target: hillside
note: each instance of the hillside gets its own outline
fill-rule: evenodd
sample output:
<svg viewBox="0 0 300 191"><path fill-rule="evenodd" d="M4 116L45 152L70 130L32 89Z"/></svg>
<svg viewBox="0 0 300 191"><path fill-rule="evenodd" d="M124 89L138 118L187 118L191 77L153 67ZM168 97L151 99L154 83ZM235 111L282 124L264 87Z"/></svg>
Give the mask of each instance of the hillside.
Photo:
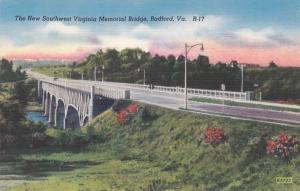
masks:
<svg viewBox="0 0 300 191"><path fill-rule="evenodd" d="M63 131L48 129L48 135L58 140L64 140L59 143L66 146L66 141L74 145L88 139L90 143L86 147L72 146L74 147L45 148L20 155L18 162L26 165L26 169L35 168L35 174L42 173L31 181L19 185L11 190L104 190L143 190L147 191L166 190L208 190L212 191L225 190L300 190L299 182L300 174L300 155L295 155L288 161L266 154L265 147L261 145L261 137L274 136L281 132L300 137L300 127L288 127L205 116L160 108L139 103L138 113L129 115L131 119L124 124L120 124L123 118L111 109L95 118L90 124L80 131ZM227 138L221 144L214 146L204 143L204 132L207 127L215 127L223 129ZM293 177L293 184L275 184L275 177ZM121 104L114 110L120 110Z"/></svg>

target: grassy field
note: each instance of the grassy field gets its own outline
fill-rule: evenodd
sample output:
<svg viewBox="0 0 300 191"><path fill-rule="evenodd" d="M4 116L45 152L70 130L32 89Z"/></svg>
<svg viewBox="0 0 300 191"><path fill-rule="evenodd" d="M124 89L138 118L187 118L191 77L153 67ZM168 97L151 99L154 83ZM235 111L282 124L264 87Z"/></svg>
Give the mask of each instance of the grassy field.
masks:
<svg viewBox="0 0 300 191"><path fill-rule="evenodd" d="M268 109L269 109L281 111L285 111L300 112L300 109L295 108L291 108L276 106L263 105L250 103L239 102L228 100L216 99L200 97L194 97L196 98L191 98L190 100L198 102L210 103L217 104L223 104L231 106L251 107L255 108Z"/></svg>
<svg viewBox="0 0 300 191"><path fill-rule="evenodd" d="M40 73L43 74L53 77L64 78L70 78L70 72L72 71L72 68L65 66L59 66L55 67L50 67L52 68L46 67L41 67L33 68L32 70ZM79 69L81 68L75 68L77 69L73 69L73 70L79 72L79 73L83 72Z"/></svg>
<svg viewBox="0 0 300 191"><path fill-rule="evenodd" d="M296 155L291 161L282 161L277 158L267 155L258 155L257 148L258 142L262 136L274 136L281 132L300 137L300 127L290 127L212 117L159 108L140 104L139 111L147 111L138 113L126 124L119 124L117 120L117 114L109 110L97 117L82 130L77 130L77 136L87 137L94 141L86 146L66 147L49 147L27 150L11 154L15 162L11 163L12 159L2 159L10 153L2 154L0 166L0 173L2 177L0 184L11 184L10 191L56 191L60 190L69 191L136 191L160 191L167 190L208 191L231 190L241 191L264 190L300 190L300 156ZM224 143L214 147L203 142L203 132L208 126L223 128L228 138ZM275 184L275 177L293 177L293 184ZM54 138L65 137L69 134L50 128L47 133ZM7 177L3 183L3 176L12 174L18 176L17 180ZM8 171L3 171L3 166L10 167Z"/></svg>

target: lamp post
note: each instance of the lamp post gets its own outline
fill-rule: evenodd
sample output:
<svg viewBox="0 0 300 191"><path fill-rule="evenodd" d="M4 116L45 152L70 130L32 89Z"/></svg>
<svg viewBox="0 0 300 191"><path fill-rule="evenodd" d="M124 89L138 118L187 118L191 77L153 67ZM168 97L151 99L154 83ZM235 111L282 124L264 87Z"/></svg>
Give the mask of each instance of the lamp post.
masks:
<svg viewBox="0 0 300 191"><path fill-rule="evenodd" d="M185 109L187 109L188 96L187 93L187 57L189 52L192 48L196 46L200 46L200 50L203 51L204 51L204 47L203 43L198 43L191 45L187 45L189 44L185 43L185 76L184 80L185 86Z"/></svg>
<svg viewBox="0 0 300 191"><path fill-rule="evenodd" d="M240 64L241 70L241 92L245 91L244 90L244 65L242 64Z"/></svg>
<svg viewBox="0 0 300 191"><path fill-rule="evenodd" d="M145 86L146 74L145 69L143 69L143 83ZM140 70L142 69L138 68L138 72L142 71Z"/></svg>
<svg viewBox="0 0 300 191"><path fill-rule="evenodd" d="M137 52L137 58L140 63L142 57L142 53L141 52ZM143 69L143 78L144 78L143 83L145 86L145 80L146 76L145 69ZM138 72L140 72L140 68L138 68Z"/></svg>
<svg viewBox="0 0 300 191"><path fill-rule="evenodd" d="M143 74L144 78L143 84L145 85L146 75L145 68L144 71L144 76Z"/></svg>
<svg viewBox="0 0 300 191"><path fill-rule="evenodd" d="M97 66L95 66L94 69L94 81L97 81Z"/></svg>
<svg viewBox="0 0 300 191"><path fill-rule="evenodd" d="M104 82L104 71L105 67L106 66L102 65L102 82Z"/></svg>

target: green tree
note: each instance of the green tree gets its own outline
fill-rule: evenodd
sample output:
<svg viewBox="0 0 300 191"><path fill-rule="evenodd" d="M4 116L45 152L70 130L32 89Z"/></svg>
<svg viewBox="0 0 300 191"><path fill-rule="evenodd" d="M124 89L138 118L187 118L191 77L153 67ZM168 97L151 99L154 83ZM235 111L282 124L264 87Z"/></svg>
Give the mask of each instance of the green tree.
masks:
<svg viewBox="0 0 300 191"><path fill-rule="evenodd" d="M277 68L277 66L275 62L273 61L270 62L268 67L271 68Z"/></svg>
<svg viewBox="0 0 300 191"><path fill-rule="evenodd" d="M172 78L172 81L175 86L183 86L184 81L183 77L184 79L184 67L185 57L183 55L179 55L174 65L173 70L174 72L171 78Z"/></svg>
<svg viewBox="0 0 300 191"><path fill-rule="evenodd" d="M110 74L111 73L116 72L120 70L121 61L119 56L119 52L115 49L108 49L104 55L104 59L105 71Z"/></svg>
<svg viewBox="0 0 300 191"><path fill-rule="evenodd" d="M7 60L8 59L3 58L1 61L0 67L0 71L3 72L12 72L13 67L13 63L12 62Z"/></svg>
<svg viewBox="0 0 300 191"><path fill-rule="evenodd" d="M15 83L11 100L18 100L19 103L25 107L27 105L28 101L34 101L35 97L35 87L36 82L33 80L28 80L24 81L20 81Z"/></svg>

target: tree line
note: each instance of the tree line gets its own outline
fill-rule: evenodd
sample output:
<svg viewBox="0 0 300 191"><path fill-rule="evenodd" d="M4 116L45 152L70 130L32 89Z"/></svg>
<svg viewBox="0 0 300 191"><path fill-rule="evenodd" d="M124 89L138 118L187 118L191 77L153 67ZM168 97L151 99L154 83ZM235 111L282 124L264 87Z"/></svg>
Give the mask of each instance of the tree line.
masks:
<svg viewBox="0 0 300 191"><path fill-rule="evenodd" d="M173 86L184 86L184 66L185 58L182 54L177 57L173 55L165 56L155 54L155 56L138 48L134 49L127 48L120 51L114 49L100 50L93 54L88 55L84 61L78 63L74 62L69 65L69 70L66 76L76 79L84 78L85 79L94 80L96 67L96 72L97 80L101 80L104 74L104 80L109 81L133 83L138 83L142 84L144 80L144 71L146 84ZM278 67L272 60L267 67L250 67L250 65L244 67L244 91L251 91L262 92L263 99L299 99L300 68L284 68ZM242 76L241 65L238 61L233 60L229 63L219 62L212 64L207 56L199 55L194 59L187 59L187 85L192 88L211 89L220 89L222 84L226 84L226 90L233 91L240 91Z"/></svg>
<svg viewBox="0 0 300 191"><path fill-rule="evenodd" d="M5 59L2 59L0 63L0 79L8 84L12 85L12 91L9 91L9 95L1 98L0 101L0 151L15 147L16 148L30 147L36 145L34 144L39 144L39 140L45 136L45 129L42 124L36 124L30 121L26 120L26 107L29 101L34 101L36 97L35 89L36 85L36 82L32 80L26 80L24 79L26 75L19 67L14 71L12 62ZM2 87L0 82L0 90L3 91L5 87Z"/></svg>
<svg viewBox="0 0 300 191"><path fill-rule="evenodd" d="M101 50L97 51L95 54L91 54L82 62L78 63L74 62L69 66L71 70L68 77L80 79L83 75L84 79L94 80L95 71L95 67L97 67L97 80L102 80L102 70L104 71L104 80L111 81L133 83L143 83L144 79L144 70L145 72L145 80L146 84L173 86L184 86L184 67L185 57L181 55L177 57L173 55L166 56L158 55L153 55L140 49L127 49L129 48L118 51L114 49L109 49L105 51ZM220 89L221 84L223 83L227 84L227 90L239 91L241 74L239 66L237 62L233 62L230 66L224 63L210 64L208 56L200 55L196 58L187 60L188 72L188 87L211 89Z"/></svg>
<svg viewBox="0 0 300 191"><path fill-rule="evenodd" d="M13 62L8 60L4 58L1 60L0 67L0 83L7 82L16 81L20 80L25 79L26 75L24 74L26 73L21 71L22 67L20 66L17 67L15 71L13 68Z"/></svg>

